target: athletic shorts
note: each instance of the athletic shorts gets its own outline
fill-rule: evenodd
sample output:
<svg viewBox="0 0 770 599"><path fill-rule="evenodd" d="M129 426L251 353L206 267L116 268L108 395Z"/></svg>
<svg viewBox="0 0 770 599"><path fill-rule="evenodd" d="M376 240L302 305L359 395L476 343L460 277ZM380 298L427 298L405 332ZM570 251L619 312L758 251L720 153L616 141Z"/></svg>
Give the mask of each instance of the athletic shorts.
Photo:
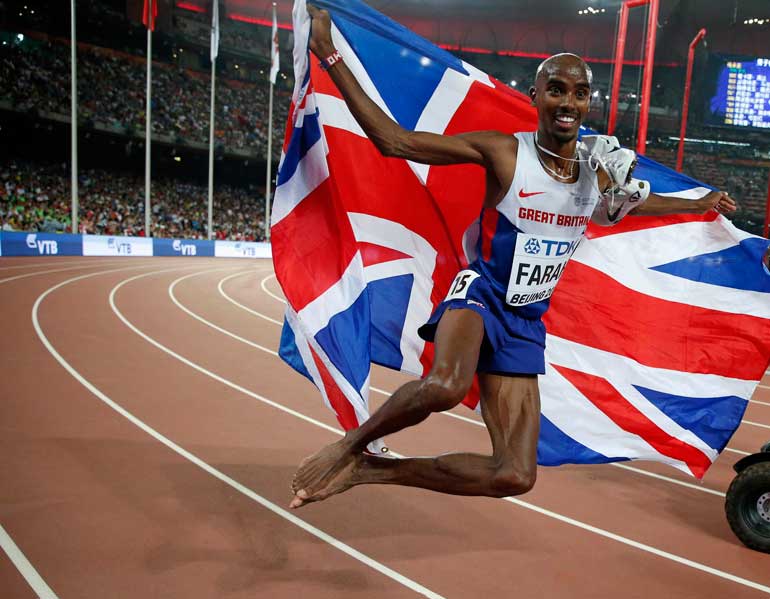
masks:
<svg viewBox="0 0 770 599"><path fill-rule="evenodd" d="M485 277L471 267L458 273L445 300L436 309L428 322L419 328L418 333L422 339L433 343L439 321L446 311L452 309L470 309L480 314L483 319L485 333L481 348L477 372L482 372L507 375L526 374L545 374L545 327L541 319L527 319L516 314L516 308L508 305L503 298L494 290Z"/></svg>

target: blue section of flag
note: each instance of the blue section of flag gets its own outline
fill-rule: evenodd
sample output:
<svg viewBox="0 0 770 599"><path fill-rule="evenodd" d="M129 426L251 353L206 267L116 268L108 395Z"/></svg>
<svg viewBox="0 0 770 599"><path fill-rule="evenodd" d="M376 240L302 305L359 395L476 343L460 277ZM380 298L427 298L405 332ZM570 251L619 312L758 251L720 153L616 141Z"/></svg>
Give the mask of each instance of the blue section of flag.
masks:
<svg viewBox="0 0 770 599"><path fill-rule="evenodd" d="M390 19L359 0L318 0L312 4L329 11L335 24L339 27L341 22L353 24L366 31L367 38L366 43L370 43L375 36L391 41L398 45L399 50L405 49L419 56L427 57L433 62L455 70L464 74L468 74L463 66L462 61L453 55L414 33L402 25Z"/></svg>
<svg viewBox="0 0 770 599"><path fill-rule="evenodd" d="M344 377L357 391L362 388L369 375L369 361L366 357L369 350L369 332L370 314L368 292L364 290L349 308L334 315L330 320L328 326L317 333L315 338L326 354Z"/></svg>
<svg viewBox="0 0 770 599"><path fill-rule="evenodd" d="M405 47L402 43L398 43L386 38L375 36L354 23L343 19L336 19L335 23L355 52L373 81L382 98L399 124L406 129L414 130L425 106L433 95L446 69L445 65Z"/></svg>
<svg viewBox="0 0 770 599"><path fill-rule="evenodd" d="M698 398L678 396L634 385L634 387L648 400L671 419L682 427L694 433L710 447L721 452L740 423L749 402L739 397L731 396L704 398Z"/></svg>
<svg viewBox="0 0 770 599"><path fill-rule="evenodd" d="M669 263L652 268L654 270L694 281L748 291L770 293L770 278L763 269L762 258L770 242L765 239L757 237L743 240L739 244L721 251L691 257Z"/></svg>
<svg viewBox="0 0 770 599"><path fill-rule="evenodd" d="M649 159L644 156L638 155L638 163L633 173L634 178L649 181L652 193L673 193L680 192L700 187L714 190L715 188L684 175L662 165Z"/></svg>
<svg viewBox="0 0 770 599"><path fill-rule="evenodd" d="M403 362L400 344L414 278L413 275L404 275L373 281L368 284L372 320L371 341L371 354L373 362L391 368L400 369Z"/></svg>
<svg viewBox="0 0 770 599"><path fill-rule="evenodd" d="M318 111L314 113L306 114L304 116L303 126L294 129L293 133L278 175L278 185L281 185L291 179L295 172L299 164L311 147L320 140L321 134Z"/></svg>
<svg viewBox="0 0 770 599"><path fill-rule="evenodd" d="M307 378L312 382L313 380L310 374L306 368L304 362L296 344L295 335L287 320L285 320L282 329L279 351L279 355L288 365Z"/></svg>
<svg viewBox="0 0 770 599"><path fill-rule="evenodd" d="M540 422L540 435L538 444L537 455L538 464L545 466L556 466L567 463L578 463L595 464L622 461L627 461L626 457L609 457L590 449L567 435L558 428L545 416L541 415Z"/></svg>

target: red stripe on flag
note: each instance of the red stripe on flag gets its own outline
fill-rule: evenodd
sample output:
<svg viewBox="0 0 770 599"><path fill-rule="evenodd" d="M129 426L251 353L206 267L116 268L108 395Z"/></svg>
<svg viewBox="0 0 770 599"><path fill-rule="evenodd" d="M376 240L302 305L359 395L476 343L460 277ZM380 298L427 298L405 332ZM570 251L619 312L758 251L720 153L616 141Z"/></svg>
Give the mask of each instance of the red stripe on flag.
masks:
<svg viewBox="0 0 770 599"><path fill-rule="evenodd" d="M285 217L271 228L276 274L289 303L297 312L338 282L355 256L357 246L346 215L335 200L331 182L327 179L305 198Z"/></svg>
<svg viewBox="0 0 770 599"><path fill-rule="evenodd" d="M697 478L702 478L711 463L709 457L700 450L667 433L634 406L605 379L561 366L553 366L590 401L623 430L639 436L662 455L684 462Z"/></svg>
<svg viewBox="0 0 770 599"><path fill-rule="evenodd" d="M761 357L770 354L770 320L746 315L723 312L656 298L630 289L602 272L573 260L567 267L544 320L550 334L578 343L631 358L646 366L695 373L706 373L748 380L759 380L763 374L765 364Z"/></svg>
<svg viewBox="0 0 770 599"><path fill-rule="evenodd" d="M585 236L590 239L595 238L599 238L629 232L662 227L670 225L691 222L710 222L716 219L720 215L715 211L711 211L705 214L675 214L663 216L628 216L624 218L616 225L609 227L604 227L591 223L588 228Z"/></svg>
<svg viewBox="0 0 770 599"><path fill-rule="evenodd" d="M347 431L358 427L359 423L355 414L353 407L338 386L322 361L312 347L308 346L312 354L313 358L322 380L326 394L342 427Z"/></svg>
<svg viewBox="0 0 770 599"><path fill-rule="evenodd" d="M497 228L499 213L496 208L484 209L482 221L482 256L485 261L490 261L492 257L492 241Z"/></svg>
<svg viewBox="0 0 770 599"><path fill-rule="evenodd" d="M409 255L394 249L371 243L363 242L359 242L358 246L361 254L364 267L391 261L412 258Z"/></svg>

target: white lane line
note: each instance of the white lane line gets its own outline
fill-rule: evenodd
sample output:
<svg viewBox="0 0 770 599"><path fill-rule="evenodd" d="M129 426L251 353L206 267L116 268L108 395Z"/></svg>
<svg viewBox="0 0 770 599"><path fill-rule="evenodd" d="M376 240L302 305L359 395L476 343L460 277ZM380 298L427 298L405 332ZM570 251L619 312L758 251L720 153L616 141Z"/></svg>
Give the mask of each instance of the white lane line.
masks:
<svg viewBox="0 0 770 599"><path fill-rule="evenodd" d="M770 425L763 424L754 422L753 421L743 420L742 423L745 424L766 429L770 429Z"/></svg>
<svg viewBox="0 0 770 599"><path fill-rule="evenodd" d="M278 357L278 353L270 349L239 336L231 331L224 329L209 321L204 319L180 303L174 294L174 290L177 284L182 281L202 274L206 274L214 271L201 271L203 272L194 273L178 278L171 283L168 288L168 294L174 304L186 313L200 322L210 327L223 334L235 339L240 342L272 355ZM239 275L244 273L235 273Z"/></svg>
<svg viewBox="0 0 770 599"><path fill-rule="evenodd" d="M109 265L126 261L125 260L113 261L106 261L95 264L53 269L33 272L0 279L0 284L30 277L46 274L67 271L75 270L83 268L97 268L105 265ZM134 266L134 268L140 268L140 266Z"/></svg>
<svg viewBox="0 0 770 599"><path fill-rule="evenodd" d="M58 599L56 595L28 560L4 528L0 524L0 545L17 569L40 599Z"/></svg>
<svg viewBox="0 0 770 599"><path fill-rule="evenodd" d="M758 387L761 388L766 389L770 389L770 386L761 384L758 384Z"/></svg>
<svg viewBox="0 0 770 599"><path fill-rule="evenodd" d="M27 268L33 268L37 266L46 267L55 265L58 266L73 264L82 264L87 263L88 259L83 260L59 261L55 258L53 258L47 261L44 261L27 264L11 266L0 266L0 270L15 270ZM0 257L1 259L5 257ZM93 258L91 258L92 262Z"/></svg>
<svg viewBox="0 0 770 599"><path fill-rule="evenodd" d="M262 279L260 285L264 292L268 295L280 302L287 305L287 301L281 297L276 295L266 288L266 281L272 278L276 278L276 275L274 273Z"/></svg>
<svg viewBox="0 0 770 599"><path fill-rule="evenodd" d="M258 317L280 326L284 324L283 323L251 309L232 298L224 291L223 284L227 281L240 276L243 276L243 273L236 273L236 274L226 277L218 282L218 292L228 301L240 308Z"/></svg>
<svg viewBox="0 0 770 599"><path fill-rule="evenodd" d="M170 449L208 473L277 515L333 547L417 593L432 599L444 599L442 596L380 563L301 519L234 480L161 434L108 397L85 378L60 355L47 338L39 325L38 314L41 303L50 294L65 285L104 273L98 272L69 279L50 288L38 297L32 309L32 319L34 328L43 345L67 372L96 397L146 433ZM143 274L124 280L112 289L109 298L110 305L114 313L131 329L149 342L176 357L180 358L144 334L127 321L114 304L115 293L125 284L143 277L179 269L174 268ZM317 422L323 427L327 426Z"/></svg>
<svg viewBox="0 0 770 599"><path fill-rule="evenodd" d="M721 497L725 497L725 493L705 486L684 481L664 475L650 472L643 469L625 464L611 463L607 465L622 469L642 475L690 489ZM222 280L219 285L220 293L227 299L237 306L254 315L279 325L283 325L278 321L270 318L259 312L244 306L226 295L222 289ZM482 422L450 412L441 412L439 414L452 418L464 421L477 426L486 428L486 425ZM385 396L391 396L391 392L371 386L372 391ZM253 347L262 348L249 341L245 342ZM278 355L275 351L267 349L267 351L274 355ZM238 337L229 332L225 332L232 337ZM267 277L261 281L263 284L270 277ZM235 275L226 278L228 279L233 278ZM240 272L237 276L241 276Z"/></svg>
<svg viewBox="0 0 770 599"><path fill-rule="evenodd" d="M525 508L593 533L622 543L692 568L765 593L770 595L770 587L755 582L694 561L659 549L648 545L637 542L593 526L574 520L570 518L512 497L505 498L505 500Z"/></svg>
<svg viewBox="0 0 770 599"><path fill-rule="evenodd" d="M770 403L756 400L749 400L751 404L752 403L757 404L765 406L770 406Z"/></svg>
<svg viewBox="0 0 770 599"><path fill-rule="evenodd" d="M725 448L724 450L725 452L729 452L737 454L744 456L753 455L751 454L753 453L740 450L729 448Z"/></svg>
<svg viewBox="0 0 770 599"><path fill-rule="evenodd" d="M770 594L770 587L734 575L683 557L628 538L546 509L522 500L510 497L505 499L512 503L584 530L686 566ZM157 347L204 373L211 375L204 369L179 356L171 350L163 346L137 329L120 314L114 305L113 298L115 291L124 284L148 275L137 276L122 282L110 293L110 303L116 313L131 329ZM339 436L344 433L302 415L303 420L317 424ZM266 403L290 414L295 412L267 399ZM715 494L724 495L718 492L682 482L683 485ZM214 374L214 378L234 388L241 389L237 385ZM668 479L659 475L639 470L640 473L657 478ZM249 396L256 397L262 401L266 399L250 391L245 391ZM638 470L619 464L614 464L625 469ZM201 317L197 318L202 322L208 322ZM394 452L394 456L401 457L400 455ZM682 481L670 480L677 483Z"/></svg>

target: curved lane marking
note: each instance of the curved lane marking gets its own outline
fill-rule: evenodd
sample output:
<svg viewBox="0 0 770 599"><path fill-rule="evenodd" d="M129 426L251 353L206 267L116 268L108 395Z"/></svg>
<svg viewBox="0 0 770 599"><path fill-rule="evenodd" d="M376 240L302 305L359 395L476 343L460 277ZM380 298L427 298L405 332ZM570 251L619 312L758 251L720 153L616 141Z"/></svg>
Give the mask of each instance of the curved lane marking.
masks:
<svg viewBox="0 0 770 599"><path fill-rule="evenodd" d="M37 266L41 266L45 267L54 264L58 266L72 264L82 264L88 261L88 259L77 261L79 260L64 261L58 262L56 258L44 261L36 262L28 264L9 266L0 266L0 271L9 270L14 270L28 268L32 268ZM0 259L5 258L11 258L11 256L0 256ZM29 258L22 258L25 260Z"/></svg>
<svg viewBox="0 0 770 599"><path fill-rule="evenodd" d="M240 308L260 318L277 325L282 326L283 323L251 309L233 299L224 290L223 286L225 282L232 279L249 273L237 273L220 280L217 287L220 294L228 301Z"/></svg>
<svg viewBox="0 0 770 599"><path fill-rule="evenodd" d="M46 297L61 287L80 280L114 271L103 271L72 278L51 287L37 298L32 310L32 318L33 326L39 338L48 351L68 373L100 400L149 435L176 453L208 473L277 515L362 563L421 595L433 599L444 599L441 596L382 564L281 508L210 465L195 455L175 443L148 425L111 399L86 379L70 364L62 357L49 341L39 324L38 315L40 306ZM141 278L180 269L178 267L143 274L124 280L112 289L108 300L113 311L129 328L154 345L191 366L198 368L194 364L175 354L134 327L115 306L114 299L115 293L125 284ZM244 389L247 394L272 403ZM220 377L201 369L205 373L219 379ZM235 388L241 389L231 384Z"/></svg>
<svg viewBox="0 0 770 599"><path fill-rule="evenodd" d="M32 272L5 278L0 280L0 284L30 277L46 274L67 271L75 270L83 268L97 268L105 265L114 264L120 262L124 262L124 260L118 261L105 261L98 264L74 266L69 267ZM141 268L141 266L135 266L132 268Z"/></svg>
<svg viewBox="0 0 770 599"><path fill-rule="evenodd" d="M4 528L0 524L0 545L14 565L40 599L58 599L57 595L52 590L28 560Z"/></svg>
<svg viewBox="0 0 770 599"><path fill-rule="evenodd" d="M211 474L273 512L353 558L423 596L435 599L443 599L443 597L375 560L299 518L239 483L182 448L132 416L131 421L170 448ZM112 289L109 296L110 307L122 322L135 333L154 346L194 369L244 394L308 422L337 434L341 434L336 429L284 406L246 389L200 366L178 354L147 335L132 324L115 305L115 295L124 285L145 277L174 269L168 269L131 277L121 282ZM211 269L190 275L192 276L224 269ZM189 277L185 276L178 279L172 284ZM169 295L173 294L170 286Z"/></svg>
<svg viewBox="0 0 770 599"><path fill-rule="evenodd" d="M268 295L280 302L284 304L289 304L285 299L281 297L276 295L267 289L266 285L266 281L272 278L276 278L276 275L273 273L262 279L260 285L264 292Z"/></svg>

